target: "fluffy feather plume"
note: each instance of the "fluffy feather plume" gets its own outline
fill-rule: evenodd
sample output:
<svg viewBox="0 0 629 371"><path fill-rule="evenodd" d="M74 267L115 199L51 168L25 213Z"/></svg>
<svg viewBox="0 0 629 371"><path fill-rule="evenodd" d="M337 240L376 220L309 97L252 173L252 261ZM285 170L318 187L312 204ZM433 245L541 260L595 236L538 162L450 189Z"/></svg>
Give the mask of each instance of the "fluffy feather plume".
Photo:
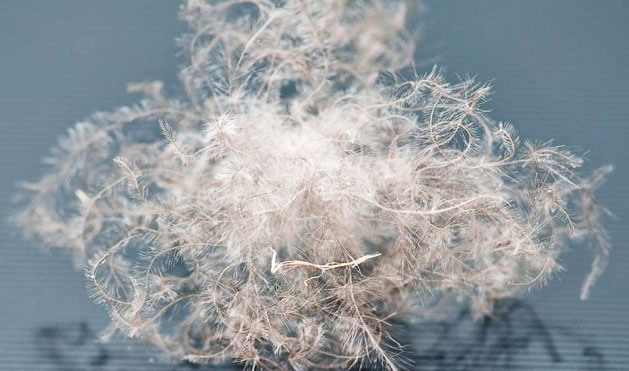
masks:
<svg viewBox="0 0 629 371"><path fill-rule="evenodd" d="M70 131L48 159L52 170L38 182L26 185L19 224L49 245L73 250L80 261L90 260L86 268L94 296L110 310L114 328L152 343L174 358L209 364L234 359L251 366L274 369L340 368L367 362L394 370L404 366L400 344L388 335L388 319L428 313L434 300L445 294L470 300L477 315L490 314L493 302L543 284L559 267L556 260L571 239L591 239L597 256L583 289L583 298L604 267L608 251L607 235L600 223L606 211L595 203L593 192L611 168L603 168L588 180L575 173L582 160L559 146L519 142L511 125L491 121L480 109L489 87L469 81L449 85L436 70L421 76L408 66L413 58L413 36L405 24L408 17L403 2L379 0L286 0L213 1L187 0L180 12L192 31L178 40L190 59L180 74L186 96L175 99L164 97L159 83L133 84L129 90L147 93L140 105L96 114Z"/></svg>

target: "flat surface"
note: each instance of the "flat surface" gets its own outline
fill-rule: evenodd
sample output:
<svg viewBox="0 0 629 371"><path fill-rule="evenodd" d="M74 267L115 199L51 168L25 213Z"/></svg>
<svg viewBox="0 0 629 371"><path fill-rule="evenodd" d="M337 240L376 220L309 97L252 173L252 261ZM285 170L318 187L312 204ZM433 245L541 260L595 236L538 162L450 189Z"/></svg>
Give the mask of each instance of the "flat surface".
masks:
<svg viewBox="0 0 629 371"><path fill-rule="evenodd" d="M626 190L629 177L629 73L629 2L623 0L589 1L542 1L488 0L427 2L418 63L426 71L435 63L447 68L449 79L472 74L480 81L493 81L494 95L486 106L494 119L512 122L524 138L551 139L577 149L588 150L587 170L612 162L617 168L600 192L600 199L617 217L608 223L614 248L608 270L585 303L579 300L579 286L590 266L590 255L584 246L575 245L562 262L566 270L556 277L547 288L505 304L496 319L472 323L465 314L446 322L427 325L415 331L416 337L406 341L416 355L416 369L435 370L497 369L626 370L629 366L629 252L625 246L629 236L625 221L629 218L629 198ZM79 0L37 1L0 1L0 215L4 220L11 214L10 200L18 180L36 179L44 169L40 161L61 133L95 110L108 110L136 100L124 92L129 81L161 79L172 95L178 91L176 68L182 61L172 40L185 29L177 20L178 1L126 0L90 1ZM99 346L94 340L108 321L105 311L87 297L83 275L74 269L70 257L43 251L36 243L26 242L5 223L0 228L0 370L189 370L191 365L164 363L146 347L121 341Z"/></svg>

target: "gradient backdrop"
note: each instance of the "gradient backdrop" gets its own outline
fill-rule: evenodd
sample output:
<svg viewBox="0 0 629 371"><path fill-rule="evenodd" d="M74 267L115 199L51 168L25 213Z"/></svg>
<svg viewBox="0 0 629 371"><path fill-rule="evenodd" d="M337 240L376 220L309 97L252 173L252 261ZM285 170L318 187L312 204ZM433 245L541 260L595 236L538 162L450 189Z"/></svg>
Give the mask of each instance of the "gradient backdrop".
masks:
<svg viewBox="0 0 629 371"><path fill-rule="evenodd" d="M563 259L564 272L553 280L547 288L506 304L497 318L473 323L465 316L417 329L415 338L406 340L416 355L416 370L514 369L629 370L629 231L625 225L629 217L629 104L629 1L543 0L517 1L513 0L435 1L426 1L417 65L428 71L434 63L446 67L449 79L470 75L493 84L495 93L486 107L494 119L512 122L523 137L550 140L588 152L587 170L612 162L617 169L600 192L600 198L617 216L608 223L614 245L609 267L587 302L578 301L579 287L592 259L585 247L576 245ZM97 110L108 110L137 100L124 91L129 81L161 79L171 94L178 94L177 66L184 62L172 40L186 28L177 18L178 1L162 0L0 0L0 235L0 370L192 370L193 365L165 363L147 347L119 339L103 346L94 340L108 321L104 308L93 303L86 293L83 274L74 270L69 256L44 251L36 243L26 242L5 221L11 214L11 200L17 180L37 179L44 170L40 160L67 128Z"/></svg>

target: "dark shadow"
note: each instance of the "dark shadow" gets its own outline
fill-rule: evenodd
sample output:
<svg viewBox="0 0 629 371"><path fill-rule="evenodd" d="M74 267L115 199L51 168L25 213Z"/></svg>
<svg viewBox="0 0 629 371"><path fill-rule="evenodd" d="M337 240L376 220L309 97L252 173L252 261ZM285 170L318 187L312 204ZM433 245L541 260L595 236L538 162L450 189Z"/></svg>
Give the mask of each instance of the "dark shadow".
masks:
<svg viewBox="0 0 629 371"><path fill-rule="evenodd" d="M530 304L518 299L507 299L496 304L494 315L474 321L468 308L463 308L452 320L425 323L413 329L413 338L408 342L407 357L412 363L409 369L439 371L490 370L529 370L550 369L560 366L574 366L582 370L606 370L606 364L603 354L591 341L566 328L546 325Z"/></svg>
<svg viewBox="0 0 629 371"><path fill-rule="evenodd" d="M141 352L129 350L125 351L124 347L115 346L99 342L97 334L90 328L86 322L68 323L42 327L35 331L34 340L36 347L42 359L42 363L50 365L50 370L61 371L126 371L130 369L141 369L161 371L221 370L238 370L237 366L202 366L186 362L174 363L156 361L151 355L150 348L142 348Z"/></svg>
<svg viewBox="0 0 629 371"><path fill-rule="evenodd" d="M52 326L42 327L37 330L35 334L35 344L42 357L48 360L52 370L79 371L90 369L107 364L110 357L106 348L100 344L96 343L89 327L85 321L80 323L60 326Z"/></svg>
<svg viewBox="0 0 629 371"><path fill-rule="evenodd" d="M433 371L498 370L529 370L550 369L560 365L564 368L574 366L581 370L606 370L605 356L587 337L567 328L546 325L531 305L521 300L507 299L496 304L494 315L474 321L468 308L462 309L448 320L424 323L411 326L400 323L394 324L394 336L407 346L403 357L408 361L407 369ZM75 371L94 370L120 371L129 369L131 365L143 365L151 370L185 371L190 370L239 370L237 365L213 366L201 366L188 363L149 363L149 350L144 351L145 358L137 352L125 351L119 347L98 342L96 335L84 321L80 323L42 327L35 332L35 343L45 363L51 364L51 370ZM378 369L378 367L363 367L363 369Z"/></svg>

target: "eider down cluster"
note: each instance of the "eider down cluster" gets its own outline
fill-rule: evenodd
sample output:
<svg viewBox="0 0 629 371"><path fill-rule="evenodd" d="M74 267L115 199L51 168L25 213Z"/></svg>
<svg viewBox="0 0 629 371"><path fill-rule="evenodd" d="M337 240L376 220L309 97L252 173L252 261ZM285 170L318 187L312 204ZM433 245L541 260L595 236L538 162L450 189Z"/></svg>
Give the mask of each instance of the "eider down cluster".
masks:
<svg viewBox="0 0 629 371"><path fill-rule="evenodd" d="M299 370L347 368L367 363L392 370L404 368L404 340L391 336L391 321L423 318L446 297L466 300L478 316L492 313L492 303L541 285L560 268L557 261L572 239L591 246L594 253L592 269L583 286L583 298L605 266L609 242L601 221L608 211L597 204L592 193L611 169L605 166L586 178L576 173L583 160L559 145L519 140L510 124L490 120L482 109L490 87L470 81L446 82L437 68L420 74L414 65L417 15L404 1L368 0L189 0L182 4L180 14L191 30L178 39L187 62L180 68L181 96L169 97L158 81L130 84L130 91L143 93L145 98L135 105L97 113L70 129L46 159L50 169L39 181L24 184L17 221L24 230L49 246L70 250L85 270L94 297L108 309L112 320L111 333L118 331L155 345L171 358L200 363L217 363L234 360L254 368Z"/></svg>

